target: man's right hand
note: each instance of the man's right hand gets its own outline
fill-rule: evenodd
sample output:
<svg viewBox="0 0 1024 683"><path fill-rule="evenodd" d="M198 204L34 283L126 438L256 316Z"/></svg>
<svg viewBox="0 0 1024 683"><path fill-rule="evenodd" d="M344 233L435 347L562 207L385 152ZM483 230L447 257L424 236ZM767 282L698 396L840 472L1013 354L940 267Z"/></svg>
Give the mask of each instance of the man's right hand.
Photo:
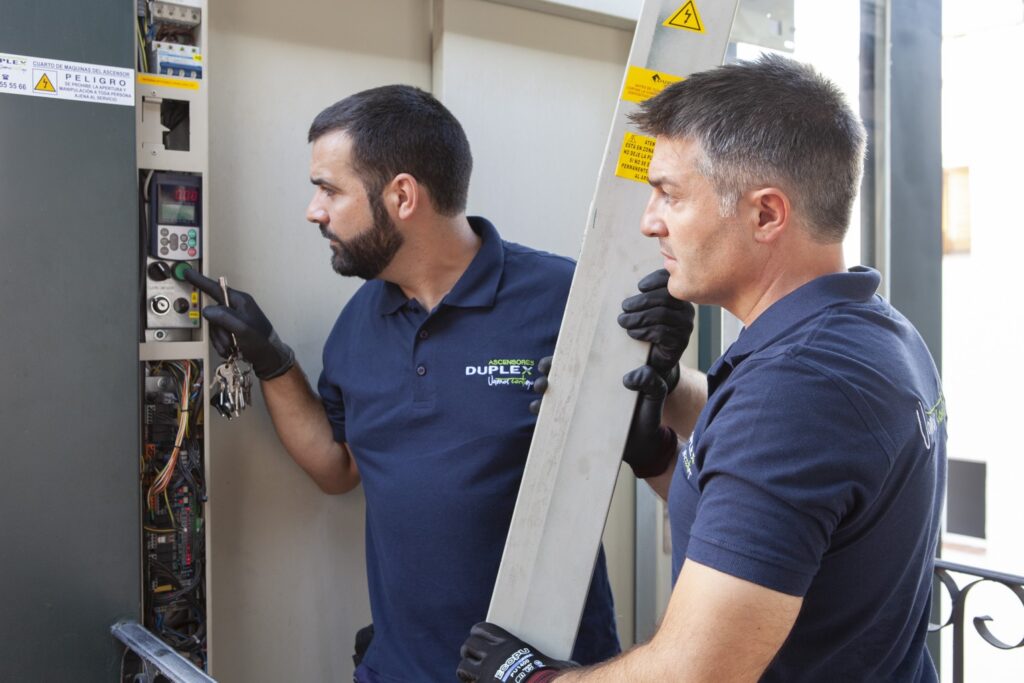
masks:
<svg viewBox="0 0 1024 683"><path fill-rule="evenodd" d="M238 351L245 360L252 364L256 376L262 380L272 379L287 372L295 363L294 351L278 337L270 322L249 293L228 288L230 307L224 305L224 295L218 282L204 276L194 269L185 272L184 278L220 305L208 305L203 308L203 316L208 320L212 343L222 358L231 355L233 344L232 335L237 342Z"/></svg>

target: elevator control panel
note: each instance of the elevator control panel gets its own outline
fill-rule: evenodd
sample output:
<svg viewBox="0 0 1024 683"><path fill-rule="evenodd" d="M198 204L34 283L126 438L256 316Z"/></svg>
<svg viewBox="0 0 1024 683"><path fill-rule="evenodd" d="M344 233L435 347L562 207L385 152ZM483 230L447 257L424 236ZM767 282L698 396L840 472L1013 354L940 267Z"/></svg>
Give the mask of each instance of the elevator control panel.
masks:
<svg viewBox="0 0 1024 683"><path fill-rule="evenodd" d="M150 204L150 237L149 252L152 257L170 261L191 261L201 258L202 186L201 178L196 175L162 172L154 172L149 192Z"/></svg>

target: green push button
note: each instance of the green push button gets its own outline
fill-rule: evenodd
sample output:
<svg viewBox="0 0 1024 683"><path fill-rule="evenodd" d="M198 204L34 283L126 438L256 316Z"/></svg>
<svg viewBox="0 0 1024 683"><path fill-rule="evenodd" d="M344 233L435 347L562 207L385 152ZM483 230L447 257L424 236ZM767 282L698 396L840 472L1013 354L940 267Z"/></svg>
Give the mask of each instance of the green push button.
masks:
<svg viewBox="0 0 1024 683"><path fill-rule="evenodd" d="M181 281L185 281L185 273L192 268L191 264L184 262L178 262L173 266L172 277L176 280Z"/></svg>

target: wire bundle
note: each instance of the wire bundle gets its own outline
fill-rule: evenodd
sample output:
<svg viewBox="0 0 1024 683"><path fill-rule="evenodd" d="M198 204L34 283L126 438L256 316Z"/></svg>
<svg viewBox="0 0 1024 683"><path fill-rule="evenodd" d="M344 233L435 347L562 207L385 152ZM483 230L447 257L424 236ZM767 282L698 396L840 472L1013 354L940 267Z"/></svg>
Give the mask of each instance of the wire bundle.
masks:
<svg viewBox="0 0 1024 683"><path fill-rule="evenodd" d="M202 668L206 667L206 620L204 571L205 533L202 504L206 499L202 460L203 376L201 365L193 360L147 363L146 419L145 448L141 460L141 486L146 498L146 520L143 525L146 576L145 623L165 642Z"/></svg>
<svg viewBox="0 0 1024 683"><path fill-rule="evenodd" d="M179 458L182 446L189 427L190 383L194 362L185 360L184 364L175 363L169 364L175 368L183 375L180 394L179 425L172 452L165 465L151 484L147 493L147 503L150 510L156 508L158 497L162 494L166 497L166 491L172 480Z"/></svg>

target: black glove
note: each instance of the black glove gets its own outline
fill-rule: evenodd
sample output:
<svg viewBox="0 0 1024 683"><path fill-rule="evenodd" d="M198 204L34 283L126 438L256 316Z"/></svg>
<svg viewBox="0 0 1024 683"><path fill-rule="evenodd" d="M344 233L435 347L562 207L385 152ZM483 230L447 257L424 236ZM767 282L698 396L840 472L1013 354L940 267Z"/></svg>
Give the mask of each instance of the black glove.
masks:
<svg viewBox="0 0 1024 683"><path fill-rule="evenodd" d="M358 667L361 663L373 639L374 633L374 627L372 623L367 626L360 629L356 632L354 643L354 653L352 657L355 666Z"/></svg>
<svg viewBox="0 0 1024 683"><path fill-rule="evenodd" d="M689 342L694 326L695 309L691 303L672 297L667 288L669 277L668 271L663 269L653 272L639 281L638 288L641 293L624 300L622 306L624 312L618 316L618 322L632 338L650 342L651 346L647 363L665 380L669 394L679 381L679 361Z"/></svg>
<svg viewBox="0 0 1024 683"><path fill-rule="evenodd" d="M533 382L532 391L541 395L541 397L531 402L528 407L531 413L535 415L539 414L544 394L548 386L548 379L547 377L550 372L552 360L553 356L545 356L538 362L537 369L540 376Z"/></svg>
<svg viewBox="0 0 1024 683"><path fill-rule="evenodd" d="M237 341L238 351L244 359L251 363L256 376L262 380L269 380L287 372L295 363L294 354L291 348L280 340L269 321L249 293L228 288L230 308L221 305L203 307L203 315L210 323L209 329L214 347L222 357L228 357L233 349L232 333ZM219 304L223 304L223 293L218 282L204 276L194 269L185 272L185 279Z"/></svg>
<svg viewBox="0 0 1024 683"><path fill-rule="evenodd" d="M542 683L556 677L560 671L578 666L572 662L553 659L496 625L486 622L480 622L471 629L470 634L460 650L462 659L456 671L458 679L464 683L472 683L497 680L514 681L521 683Z"/></svg>
<svg viewBox="0 0 1024 683"><path fill-rule="evenodd" d="M663 409L668 390L665 380L651 365L645 365L631 371L624 376L623 383L627 388L638 392L638 398L623 454L623 461L630 465L636 477L641 479L659 475L665 472L678 450L678 438L674 430L661 424Z"/></svg>
<svg viewBox="0 0 1024 683"><path fill-rule="evenodd" d="M637 478L646 478L664 473L675 454L678 446L678 437L673 429L661 425L663 407L668 391L667 383L653 367L646 365L629 372L623 379L624 386L639 393L623 454L623 461L629 464ZM548 386L547 376L550 371L552 356L540 360L537 367L541 376L535 381L531 389L542 396L529 404L529 410L535 415L539 413L544 394Z"/></svg>

